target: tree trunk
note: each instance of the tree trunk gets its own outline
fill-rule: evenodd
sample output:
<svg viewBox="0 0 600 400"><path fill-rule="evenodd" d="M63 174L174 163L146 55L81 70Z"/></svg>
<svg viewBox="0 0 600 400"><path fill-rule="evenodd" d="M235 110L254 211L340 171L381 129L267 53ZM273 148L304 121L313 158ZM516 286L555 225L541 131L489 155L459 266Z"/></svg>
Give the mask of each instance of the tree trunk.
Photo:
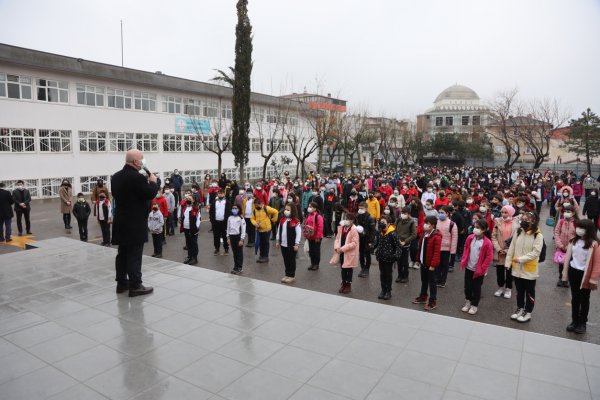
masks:
<svg viewBox="0 0 600 400"><path fill-rule="evenodd" d="M323 150L323 146L319 146L318 152L317 163L317 173L321 174L322 164Z"/></svg>
<svg viewBox="0 0 600 400"><path fill-rule="evenodd" d="M245 181L245 166L244 164L240 164L239 168L240 174L239 182ZM220 162L220 159L219 160Z"/></svg>
<svg viewBox="0 0 600 400"><path fill-rule="evenodd" d="M262 176L263 180L266 179L266 173L269 159L271 158L269 157L264 157L263 168Z"/></svg>
<svg viewBox="0 0 600 400"><path fill-rule="evenodd" d="M218 159L218 177L221 177L222 171L222 153L218 153L217 155Z"/></svg>

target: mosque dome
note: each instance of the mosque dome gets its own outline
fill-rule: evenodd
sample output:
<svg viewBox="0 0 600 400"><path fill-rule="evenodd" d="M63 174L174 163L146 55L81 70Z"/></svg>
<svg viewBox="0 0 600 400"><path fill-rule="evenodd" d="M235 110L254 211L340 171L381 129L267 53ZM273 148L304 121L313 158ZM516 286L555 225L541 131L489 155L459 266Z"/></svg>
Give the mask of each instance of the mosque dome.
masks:
<svg viewBox="0 0 600 400"><path fill-rule="evenodd" d="M459 100L476 101L481 100L475 91L465 86L456 84L447 88L438 95L434 102L435 103L441 102L445 100L448 101Z"/></svg>

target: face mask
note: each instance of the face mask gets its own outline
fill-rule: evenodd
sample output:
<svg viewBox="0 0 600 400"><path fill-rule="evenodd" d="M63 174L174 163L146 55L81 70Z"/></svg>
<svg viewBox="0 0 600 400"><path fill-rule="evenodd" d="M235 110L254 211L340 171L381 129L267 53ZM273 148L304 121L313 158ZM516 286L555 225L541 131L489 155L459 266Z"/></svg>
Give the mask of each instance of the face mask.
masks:
<svg viewBox="0 0 600 400"><path fill-rule="evenodd" d="M531 224L529 222L525 221L521 221L520 225L523 229L528 230L530 228Z"/></svg>
<svg viewBox="0 0 600 400"><path fill-rule="evenodd" d="M287 200L288 203L292 203L293 202L293 198L288 197Z"/></svg>
<svg viewBox="0 0 600 400"><path fill-rule="evenodd" d="M156 196L156 198L160 198L161 195L160 194L156 194L155 198ZM102 198L101 197L101 199L102 199Z"/></svg>
<svg viewBox="0 0 600 400"><path fill-rule="evenodd" d="M288 217L291 215L291 211L289 210L285 210L284 213L285 216Z"/></svg>
<svg viewBox="0 0 600 400"><path fill-rule="evenodd" d="M524 204L523 203L519 203L518 202L517 207L520 208L524 207Z"/></svg>
<svg viewBox="0 0 600 400"><path fill-rule="evenodd" d="M85 199L83 198L78 198L78 202L85 202Z"/></svg>
<svg viewBox="0 0 600 400"><path fill-rule="evenodd" d="M257 211L258 210L261 210L262 208L262 206L256 206Z"/></svg>
<svg viewBox="0 0 600 400"><path fill-rule="evenodd" d="M104 183L101 182L97 183L97 186L101 188L102 186L103 188L103 184Z"/></svg>
<svg viewBox="0 0 600 400"><path fill-rule="evenodd" d="M395 192L394 190L394 195L398 196L400 193L396 190Z"/></svg>
<svg viewBox="0 0 600 400"><path fill-rule="evenodd" d="M294 188L298 188L299 185L298 184L294 184Z"/></svg>
<svg viewBox="0 0 600 400"><path fill-rule="evenodd" d="M310 213L314 212L314 208L313 207L309 207L308 206L307 211Z"/></svg>
<svg viewBox="0 0 600 400"><path fill-rule="evenodd" d="M17 189L22 190L24 189L24 186L23 185L19 185L18 184Z"/></svg>
<svg viewBox="0 0 600 400"><path fill-rule="evenodd" d="M246 196L248 198L252 198L252 194L251 193L247 193Z"/></svg>
<svg viewBox="0 0 600 400"><path fill-rule="evenodd" d="M390 210L389 209L385 209L384 212L384 214L389 215L390 214Z"/></svg>
<svg viewBox="0 0 600 400"><path fill-rule="evenodd" d="M395 202L391 202L388 204L392 207L396 206L396 203Z"/></svg>
<svg viewBox="0 0 600 400"><path fill-rule="evenodd" d="M441 193L440 192L439 197L444 197L445 195L445 193Z"/></svg>
<svg viewBox="0 0 600 400"><path fill-rule="evenodd" d="M320 192L324 192L325 190L325 188L320 188L319 190Z"/></svg>
<svg viewBox="0 0 600 400"><path fill-rule="evenodd" d="M244 195L246 193L242 190L241 190L237 193L240 195Z"/></svg>
<svg viewBox="0 0 600 400"><path fill-rule="evenodd" d="M473 235L474 233L477 237L478 236L482 233L481 229L477 228L474 228L473 231Z"/></svg>
<svg viewBox="0 0 600 400"><path fill-rule="evenodd" d="M582 228L576 228L576 235L580 237L583 237L585 234L586 233L586 229Z"/></svg>
<svg viewBox="0 0 600 400"><path fill-rule="evenodd" d="M365 209L358 209L358 214L365 214L366 210L365 212Z"/></svg>
<svg viewBox="0 0 600 400"><path fill-rule="evenodd" d="M405 213L401 214L401 219L405 220L408 219L408 214L403 214Z"/></svg>
<svg viewBox="0 0 600 400"><path fill-rule="evenodd" d="M574 215L570 212L565 212L564 215L565 218L568 219L572 217Z"/></svg>
<svg viewBox="0 0 600 400"><path fill-rule="evenodd" d="M403 190L406 190L404 191L408 190L408 186L403 186Z"/></svg>
<svg viewBox="0 0 600 400"><path fill-rule="evenodd" d="M432 206L428 204L424 207L428 210L431 210L432 208Z"/></svg>
<svg viewBox="0 0 600 400"><path fill-rule="evenodd" d="M447 216L445 215L447 214L441 213L438 214L438 219L443 220L445 220Z"/></svg>
<svg viewBox="0 0 600 400"><path fill-rule="evenodd" d="M434 190L431 188L427 188L427 192L431 192L430 193Z"/></svg>
<svg viewBox="0 0 600 400"><path fill-rule="evenodd" d="M191 205L192 203L192 201L190 200L186 200L186 204Z"/></svg>
<svg viewBox="0 0 600 400"><path fill-rule="evenodd" d="M387 230L387 223L380 222L380 229L383 231Z"/></svg>
<svg viewBox="0 0 600 400"><path fill-rule="evenodd" d="M487 207L480 207L479 210L480 211L483 213L486 213L487 211Z"/></svg>
<svg viewBox="0 0 600 400"><path fill-rule="evenodd" d="M596 196L597 193L595 192L590 192L591 196Z"/></svg>
<svg viewBox="0 0 600 400"><path fill-rule="evenodd" d="M474 224L479 220L476 219L472 219L472 225L476 225Z"/></svg>
<svg viewBox="0 0 600 400"><path fill-rule="evenodd" d="M565 202L564 201L563 206L567 207L565 206L569 206L572 204L569 202Z"/></svg>
<svg viewBox="0 0 600 400"><path fill-rule="evenodd" d="M145 169L147 169L147 162L144 157L141 161L142 167ZM177 175L177 172L176 173Z"/></svg>
<svg viewBox="0 0 600 400"><path fill-rule="evenodd" d="M218 198L220 200L221 200L225 197L220 195L219 195Z"/></svg>
<svg viewBox="0 0 600 400"><path fill-rule="evenodd" d="M256 188L258 191L262 190L262 187L261 186L257 186Z"/></svg>
<svg viewBox="0 0 600 400"><path fill-rule="evenodd" d="M569 193L568 192L564 192L563 195L563 197L569 197Z"/></svg>
<svg viewBox="0 0 600 400"><path fill-rule="evenodd" d="M375 196L372 194L370 194L369 197L371 199Z"/></svg>
<svg viewBox="0 0 600 400"><path fill-rule="evenodd" d="M346 220L342 220L341 222L340 220L340 226L345 226L347 225L347 221Z"/></svg>
<svg viewBox="0 0 600 400"><path fill-rule="evenodd" d="M238 215L239 211L238 209L232 209L232 214L234 215Z"/></svg>
<svg viewBox="0 0 600 400"><path fill-rule="evenodd" d="M353 200L356 200L357 196L355 195L349 197Z"/></svg>
<svg viewBox="0 0 600 400"><path fill-rule="evenodd" d="M99 197L99 200L102 202L106 200L106 198L104 197Z"/></svg>
<svg viewBox="0 0 600 400"><path fill-rule="evenodd" d="M429 223L425 223L424 226L423 225L425 231L429 231L431 229L431 225Z"/></svg>

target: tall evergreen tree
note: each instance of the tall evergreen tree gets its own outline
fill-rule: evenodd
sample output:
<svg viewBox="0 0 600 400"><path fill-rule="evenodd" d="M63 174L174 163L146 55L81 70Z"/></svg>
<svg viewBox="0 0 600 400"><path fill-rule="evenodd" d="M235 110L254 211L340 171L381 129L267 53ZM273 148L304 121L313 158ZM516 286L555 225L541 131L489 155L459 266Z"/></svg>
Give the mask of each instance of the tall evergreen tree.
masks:
<svg viewBox="0 0 600 400"><path fill-rule="evenodd" d="M591 174L591 166L593 158L600 156L600 118L588 108L586 111L581 114L581 118L570 120L570 130L568 134L568 138L564 143L563 147L569 151L579 155L584 155L587 167L588 174Z"/></svg>
<svg viewBox="0 0 600 400"><path fill-rule="evenodd" d="M237 9L238 21L236 27L235 60L233 86L232 109L233 126L232 129L232 152L234 156L235 165L240 168L240 180L245 179L245 166L248 162L250 121L251 111L250 103L251 89L251 73L253 65L252 58L252 29L247 11L247 0L239 0L237 3Z"/></svg>

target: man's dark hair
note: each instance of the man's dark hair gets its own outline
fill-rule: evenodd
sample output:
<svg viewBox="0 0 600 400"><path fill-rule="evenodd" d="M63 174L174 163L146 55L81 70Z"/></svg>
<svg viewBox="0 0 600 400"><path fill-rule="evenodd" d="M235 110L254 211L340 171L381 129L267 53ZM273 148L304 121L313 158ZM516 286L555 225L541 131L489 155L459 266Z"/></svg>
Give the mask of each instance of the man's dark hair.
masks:
<svg viewBox="0 0 600 400"><path fill-rule="evenodd" d="M24 184L24 181L23 180L19 180L15 183L20 184Z"/></svg>

